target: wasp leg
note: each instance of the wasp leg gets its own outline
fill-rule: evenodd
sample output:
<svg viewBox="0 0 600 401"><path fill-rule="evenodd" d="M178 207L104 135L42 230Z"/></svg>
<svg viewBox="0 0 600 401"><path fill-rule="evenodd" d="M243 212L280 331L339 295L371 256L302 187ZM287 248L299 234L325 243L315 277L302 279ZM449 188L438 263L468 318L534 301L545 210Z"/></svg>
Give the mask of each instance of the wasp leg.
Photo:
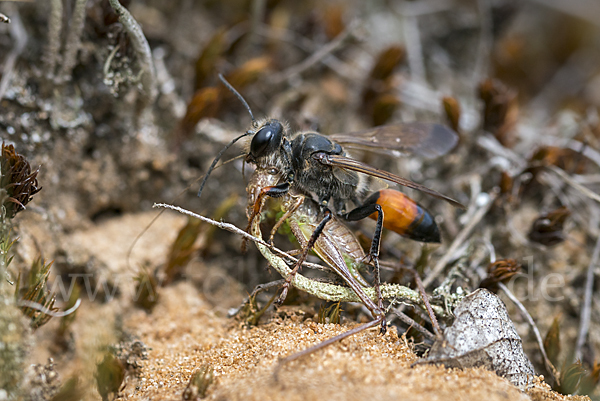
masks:
<svg viewBox="0 0 600 401"><path fill-rule="evenodd" d="M376 227L371 244L371 247L369 253L369 257L374 266L375 276L375 287L378 299L378 307L383 310L383 298L381 292L381 287L379 261L380 244L383 225L384 215L381 205L374 203L369 203L358 207L343 216L347 221L356 221L361 220L376 212L377 212L377 220ZM381 325L381 334L385 334L387 327L385 318L384 318Z"/></svg>
<svg viewBox="0 0 600 401"><path fill-rule="evenodd" d="M323 218L310 237L306 246L302 251L302 253L299 257L297 262L291 272L286 279L286 280L282 287L282 292L279 298L276 302L279 305L283 303L287 295L291 281L306 259L310 250L314 245L316 241L323 231L326 224L333 218L331 211L328 209L326 209Z"/></svg>

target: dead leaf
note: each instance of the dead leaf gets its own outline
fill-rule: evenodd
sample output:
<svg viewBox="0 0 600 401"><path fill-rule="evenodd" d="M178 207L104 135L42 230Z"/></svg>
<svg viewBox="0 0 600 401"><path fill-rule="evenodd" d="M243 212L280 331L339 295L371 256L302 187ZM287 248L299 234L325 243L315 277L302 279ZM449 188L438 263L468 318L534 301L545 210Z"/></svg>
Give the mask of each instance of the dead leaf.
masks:
<svg viewBox="0 0 600 401"><path fill-rule="evenodd" d="M479 289L464 298L454 311L456 318L452 326L445 329L444 340L435 342L424 362L439 364L449 367L467 368L474 367L484 367L507 379L517 387L523 388L532 382L535 373L531 363L523 351L521 339L517 333L504 304L496 295L485 289Z"/></svg>

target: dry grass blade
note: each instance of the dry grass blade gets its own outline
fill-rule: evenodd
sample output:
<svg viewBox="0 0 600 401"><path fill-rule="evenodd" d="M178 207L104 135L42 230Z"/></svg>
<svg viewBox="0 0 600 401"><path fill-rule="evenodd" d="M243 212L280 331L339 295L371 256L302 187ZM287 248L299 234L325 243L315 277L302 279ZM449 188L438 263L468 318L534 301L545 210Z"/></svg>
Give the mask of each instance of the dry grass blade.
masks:
<svg viewBox="0 0 600 401"><path fill-rule="evenodd" d="M558 383L560 379L557 370L547 356L543 341L540 333L538 328L533 319L525 307L507 287L502 283L498 283L499 287L517 307L523 316L527 321L532 329L538 345L538 347L542 355L544 365L548 373L552 376L553 382Z"/></svg>
<svg viewBox="0 0 600 401"><path fill-rule="evenodd" d="M543 343L544 347L549 359L554 365L558 365L558 358L561 350L560 341L560 329L559 318L555 317L552 324L547 333Z"/></svg>
<svg viewBox="0 0 600 401"><path fill-rule="evenodd" d="M271 82L274 84L280 84L291 78L300 74L312 67L338 48L343 45L345 41L353 35L355 30L360 26L359 21L354 21L348 25L345 30L334 39L300 63L291 67L272 77Z"/></svg>
<svg viewBox="0 0 600 401"><path fill-rule="evenodd" d="M28 317L31 321L31 326L34 330L47 323L59 309L54 307L56 298L56 294L51 294L47 288L47 283L49 276L52 262L46 264L41 257L40 257L33 262L24 287L17 286L15 291L17 299L17 303L21 305L21 309L24 315Z"/></svg>
<svg viewBox="0 0 600 401"><path fill-rule="evenodd" d="M575 358L579 359L582 358L582 349L589 331L592 309L592 302L594 279L594 270L598 263L600 256L600 237L598 237L587 269L584 294L584 298L582 303L580 315L580 324L578 332L575 350Z"/></svg>
<svg viewBox="0 0 600 401"><path fill-rule="evenodd" d="M475 227L488 212L499 194L499 190L495 190L490 193L486 203L477 210L473 215L469 222L466 224L456 237L443 256L438 261L432 270L427 276L423 282L424 287L427 288L439 275L454 256L454 254L461 246L471 233Z"/></svg>

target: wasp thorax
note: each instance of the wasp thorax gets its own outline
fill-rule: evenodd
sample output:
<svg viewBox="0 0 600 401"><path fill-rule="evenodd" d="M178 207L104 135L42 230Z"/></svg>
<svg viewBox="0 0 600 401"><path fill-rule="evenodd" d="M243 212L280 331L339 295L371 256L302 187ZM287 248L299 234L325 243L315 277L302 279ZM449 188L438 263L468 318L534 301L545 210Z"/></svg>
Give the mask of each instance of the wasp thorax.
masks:
<svg viewBox="0 0 600 401"><path fill-rule="evenodd" d="M283 125L277 120L270 120L261 128L257 132L252 139L250 147L250 154L255 158L266 156L275 151L280 147L283 136Z"/></svg>

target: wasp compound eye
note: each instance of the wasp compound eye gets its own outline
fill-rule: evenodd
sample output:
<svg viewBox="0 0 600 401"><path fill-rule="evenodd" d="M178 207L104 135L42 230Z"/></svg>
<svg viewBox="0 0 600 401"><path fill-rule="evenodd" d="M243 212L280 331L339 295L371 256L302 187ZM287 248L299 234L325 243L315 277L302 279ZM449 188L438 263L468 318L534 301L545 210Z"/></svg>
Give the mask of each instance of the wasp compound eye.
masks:
<svg viewBox="0 0 600 401"><path fill-rule="evenodd" d="M278 120L271 120L258 131L254 136L251 142L250 151L251 155L256 158L263 156L278 149L281 143L283 135L283 126Z"/></svg>

